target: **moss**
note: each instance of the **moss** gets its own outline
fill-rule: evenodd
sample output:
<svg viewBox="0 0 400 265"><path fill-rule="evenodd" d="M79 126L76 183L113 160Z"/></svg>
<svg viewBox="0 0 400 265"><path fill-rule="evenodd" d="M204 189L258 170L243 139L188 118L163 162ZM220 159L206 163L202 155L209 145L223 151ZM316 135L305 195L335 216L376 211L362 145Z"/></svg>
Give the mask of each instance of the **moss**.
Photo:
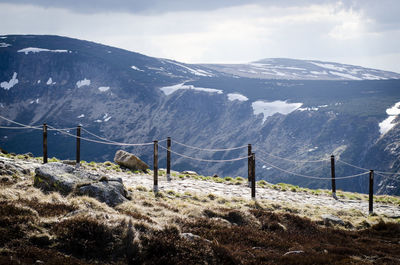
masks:
<svg viewBox="0 0 400 265"><path fill-rule="evenodd" d="M231 177L225 177L224 180L227 181L231 181L234 179Z"/></svg>

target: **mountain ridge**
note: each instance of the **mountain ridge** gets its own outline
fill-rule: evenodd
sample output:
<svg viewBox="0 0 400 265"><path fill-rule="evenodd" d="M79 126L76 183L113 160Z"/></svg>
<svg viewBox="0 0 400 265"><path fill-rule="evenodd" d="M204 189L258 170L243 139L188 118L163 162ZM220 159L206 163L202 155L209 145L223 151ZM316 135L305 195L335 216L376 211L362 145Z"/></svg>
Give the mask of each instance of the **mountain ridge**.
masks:
<svg viewBox="0 0 400 265"><path fill-rule="evenodd" d="M396 79L384 80L348 80L336 75L339 80L312 80L272 79L243 77L204 66L181 63L173 60L154 58L120 49L69 38L50 36L13 36L1 38L0 57L0 115L25 124L40 124L45 122L57 128L69 128L81 124L90 131L105 138L128 143L149 142L170 136L182 143L211 149L223 146L241 145L250 143L267 152L294 160L311 160L329 156L335 151L345 160L360 167L392 172L391 178L377 177L377 191L383 193L400 194L398 181L400 145L400 135L397 114L388 116L388 111L400 101L400 81ZM172 166L181 170L191 168L205 175L247 176L247 164L233 163L225 165L192 161L175 155ZM0 145L13 152L33 151L36 155L41 153L40 135L32 131L23 132L0 130ZM275 184L287 178L291 183L316 188L326 188L331 184L321 181L304 179L264 167L264 163L257 163L257 176ZM329 176L329 166L317 166L290 164L268 158L268 162L292 172L304 175ZM64 159L74 157L71 140L57 133L48 139L52 154ZM95 145L89 143L81 150L86 160L112 160L116 147ZM228 159L245 155L239 152L214 154L202 153L176 146L175 152L208 160ZM362 192L367 192L367 179L362 178L355 180L342 180L337 187ZM152 153L149 147L125 147L130 151L140 154L145 161L152 161ZM341 165L336 174L344 176L362 173L356 169ZM291 67L278 61L276 67ZM382 134L382 125L389 130ZM1 125L10 125L2 120ZM162 164L166 158L160 157Z"/></svg>

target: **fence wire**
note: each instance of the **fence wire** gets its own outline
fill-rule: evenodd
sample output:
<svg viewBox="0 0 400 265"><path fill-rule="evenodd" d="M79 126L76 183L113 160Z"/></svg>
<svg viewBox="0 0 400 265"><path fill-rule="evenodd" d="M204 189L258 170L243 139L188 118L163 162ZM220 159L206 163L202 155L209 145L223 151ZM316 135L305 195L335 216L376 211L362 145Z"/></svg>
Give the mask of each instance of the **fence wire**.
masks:
<svg viewBox="0 0 400 265"><path fill-rule="evenodd" d="M237 161L247 159L252 156L249 156L241 157L230 159L217 160L211 159L205 159L197 158L185 155L174 151L170 150L170 152L177 155L188 159L200 161L205 162L214 162L218 163L229 162ZM161 145L158 147L160 147L165 150L167 150L169 149Z"/></svg>
<svg viewBox="0 0 400 265"><path fill-rule="evenodd" d="M258 157L256 160L259 160L268 165L280 171L293 175L297 176L312 179L329 180L333 179L330 177L328 178L311 176L293 172L283 169L272 164ZM346 179L353 178L368 174L370 172L365 172L359 174L347 176L341 177L335 177L335 179Z"/></svg>
<svg viewBox="0 0 400 265"><path fill-rule="evenodd" d="M330 161L330 159L326 159L312 160L295 160L286 158L271 154L264 152L259 149L256 149L256 151L261 153L263 155L269 156L275 158L283 160L290 162L299 163L316 163L321 162Z"/></svg>
<svg viewBox="0 0 400 265"><path fill-rule="evenodd" d="M217 152L229 151L241 149L247 147L249 146L247 145L246 145L235 147L229 148L213 149L201 148L193 146L188 145L183 143L181 143L177 141L172 139L171 141L179 145L189 148L202 151Z"/></svg>

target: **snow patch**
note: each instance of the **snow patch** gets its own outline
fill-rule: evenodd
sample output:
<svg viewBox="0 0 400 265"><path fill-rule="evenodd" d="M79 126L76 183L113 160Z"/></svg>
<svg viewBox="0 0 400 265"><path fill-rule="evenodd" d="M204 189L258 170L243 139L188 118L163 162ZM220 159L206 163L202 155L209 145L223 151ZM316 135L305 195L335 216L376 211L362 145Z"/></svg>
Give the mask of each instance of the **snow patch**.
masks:
<svg viewBox="0 0 400 265"><path fill-rule="evenodd" d="M211 77L214 76L210 73L206 71L199 69L194 69L178 63L177 62L169 61L167 62L174 64L183 68L187 70L191 73L198 76L204 76Z"/></svg>
<svg viewBox="0 0 400 265"><path fill-rule="evenodd" d="M50 77L46 83L48 85L53 85L57 83L55 81L54 83L51 77Z"/></svg>
<svg viewBox="0 0 400 265"><path fill-rule="evenodd" d="M144 72L144 70L142 70L135 66L131 66L132 69L138 71Z"/></svg>
<svg viewBox="0 0 400 265"><path fill-rule="evenodd" d="M208 88L196 87L192 85L185 85L185 83L180 83L182 84L179 84L171 86L162 87L159 89L163 91L165 95L169 95L175 92L175 91L183 89L200 91L209 93L213 93L222 94L223 92L223 91L218 89Z"/></svg>
<svg viewBox="0 0 400 265"><path fill-rule="evenodd" d="M53 50L41 48L31 47L27 47L29 48L23 48L25 49L18 50L18 52L22 52L26 55L30 53L48 52L61 53L67 53L70 51L66 50Z"/></svg>
<svg viewBox="0 0 400 265"><path fill-rule="evenodd" d="M105 92L109 90L111 88L109 87L98 87L98 90L101 92Z"/></svg>
<svg viewBox="0 0 400 265"><path fill-rule="evenodd" d="M309 62L317 66L328 69L341 72L346 71L348 70L344 67L341 67L333 64L325 63Z"/></svg>
<svg viewBox="0 0 400 265"><path fill-rule="evenodd" d="M373 80L384 80L388 78L386 78L374 75L367 73L363 73L362 75L364 79Z"/></svg>
<svg viewBox="0 0 400 265"><path fill-rule="evenodd" d="M38 79L37 84L40 84L41 82L41 80L39 80Z"/></svg>
<svg viewBox="0 0 400 265"><path fill-rule="evenodd" d="M85 78L82 80L80 80L76 82L76 86L79 88L83 86L89 86L91 83L91 81Z"/></svg>
<svg viewBox="0 0 400 265"><path fill-rule="evenodd" d="M84 118L85 116L86 115L82 114L78 116L76 117L78 118Z"/></svg>
<svg viewBox="0 0 400 265"><path fill-rule="evenodd" d="M381 135L383 135L385 134L393 128L397 123L394 122L396 118L400 115L400 102L398 102L392 107L387 109L386 112L389 116L389 117L379 123L380 131Z"/></svg>
<svg viewBox="0 0 400 265"><path fill-rule="evenodd" d="M103 116L103 121L106 122L111 119L111 115L110 117L108 113L104 113L106 114Z"/></svg>
<svg viewBox="0 0 400 265"><path fill-rule="evenodd" d="M0 43L0 48L5 48L10 46L12 45L7 43L1 42Z"/></svg>
<svg viewBox="0 0 400 265"><path fill-rule="evenodd" d="M362 80L362 79L349 74L336 72L332 71L329 71L329 73L334 75L350 79L355 80Z"/></svg>
<svg viewBox="0 0 400 265"><path fill-rule="evenodd" d="M241 94L237 93L229 93L228 95L227 93L228 100L232 101L236 100L241 101L247 101L248 99L247 97Z"/></svg>
<svg viewBox="0 0 400 265"><path fill-rule="evenodd" d="M102 120L96 119L98 120L93 121L97 123L102 123Z"/></svg>
<svg viewBox="0 0 400 265"><path fill-rule="evenodd" d="M261 101L256 101L252 103L252 106L254 115L263 114L263 124L267 118L268 117L273 115L276 113L280 113L286 115L294 111L299 108L304 104L302 103L288 103L285 101L281 101L279 100L271 102L262 101L260 100Z"/></svg>
<svg viewBox="0 0 400 265"><path fill-rule="evenodd" d="M30 104L34 104L33 103L39 104L39 98L35 99L37 100L32 100L31 99Z"/></svg>
<svg viewBox="0 0 400 265"><path fill-rule="evenodd" d="M5 81L0 83L0 87L5 88L3 89L8 90L18 83L17 74L18 73L14 72L12 77L10 81Z"/></svg>

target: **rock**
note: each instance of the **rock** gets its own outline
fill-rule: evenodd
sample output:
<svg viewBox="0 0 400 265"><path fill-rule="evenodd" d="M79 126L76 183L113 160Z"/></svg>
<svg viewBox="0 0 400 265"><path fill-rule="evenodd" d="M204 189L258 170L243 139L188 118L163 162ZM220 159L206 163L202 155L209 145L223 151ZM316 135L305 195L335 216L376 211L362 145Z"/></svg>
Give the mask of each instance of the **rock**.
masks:
<svg viewBox="0 0 400 265"><path fill-rule="evenodd" d="M114 160L114 162L121 166L123 166L132 170L141 170L146 171L149 167L147 164L134 155L125 151L121 150L118 150L115 155Z"/></svg>
<svg viewBox="0 0 400 265"><path fill-rule="evenodd" d="M114 179L103 176L96 175L88 172L83 169L60 163L49 163L35 169L34 186L40 188L46 192L55 191L60 193L65 196L69 194L86 195L92 197L113 207L123 202L127 201L128 194L123 184L122 179L118 178Z"/></svg>
<svg viewBox="0 0 400 265"><path fill-rule="evenodd" d="M186 171L181 172L182 174L191 175L198 175L197 172L188 170L184 170Z"/></svg>
<svg viewBox="0 0 400 265"><path fill-rule="evenodd" d="M93 197L102 202L104 202L108 205L113 207L123 202L127 201L127 192L121 182L112 180L114 181L102 181L85 185L80 186L76 189L75 193L79 195L87 195L85 196Z"/></svg>
<svg viewBox="0 0 400 265"><path fill-rule="evenodd" d="M75 173L75 168L71 166L60 163L49 163L35 169L34 186L48 192L52 191L56 191L60 193L65 196L72 192L77 184L84 183L84 182L93 181L87 177L82 178Z"/></svg>
<svg viewBox="0 0 400 265"><path fill-rule="evenodd" d="M63 160L61 161L63 164L75 166L76 164L76 160Z"/></svg>
<svg viewBox="0 0 400 265"><path fill-rule="evenodd" d="M327 214L322 215L321 217L323 220L325 224L325 225L338 224L343 226L345 225L344 221L340 219L340 218L333 215Z"/></svg>

